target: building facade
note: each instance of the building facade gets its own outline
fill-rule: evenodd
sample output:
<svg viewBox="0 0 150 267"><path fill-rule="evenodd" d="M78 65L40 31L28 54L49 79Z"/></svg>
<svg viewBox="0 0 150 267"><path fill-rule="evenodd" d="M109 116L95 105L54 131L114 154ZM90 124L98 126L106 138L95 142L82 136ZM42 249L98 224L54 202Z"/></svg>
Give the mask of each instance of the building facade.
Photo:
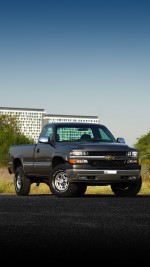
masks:
<svg viewBox="0 0 150 267"><path fill-rule="evenodd" d="M98 116L90 116L70 115L64 115L46 114L45 110L44 109L20 108L4 107L0 107L0 115L10 115L15 116L17 117L20 124L20 128L22 133L26 135L27 137L32 138L36 143L43 127L46 123L63 122L79 122L86 123L84 122L91 123L99 123L100 121Z"/></svg>
<svg viewBox="0 0 150 267"><path fill-rule="evenodd" d="M52 114L46 114L43 118L43 124L57 122L74 122L91 123L99 123L100 121L98 116L88 116L72 115L63 115L59 114L61 115L56 114L58 115Z"/></svg>

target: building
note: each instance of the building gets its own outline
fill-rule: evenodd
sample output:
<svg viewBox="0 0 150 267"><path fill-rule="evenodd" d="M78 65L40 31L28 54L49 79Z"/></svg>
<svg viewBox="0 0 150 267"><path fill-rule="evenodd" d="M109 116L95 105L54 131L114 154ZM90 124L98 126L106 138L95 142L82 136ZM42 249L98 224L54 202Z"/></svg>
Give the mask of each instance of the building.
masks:
<svg viewBox="0 0 150 267"><path fill-rule="evenodd" d="M23 108L2 107L0 107L0 115L10 115L15 116L17 117L19 122L20 122L20 126L21 132L27 136L27 137L32 138L36 143L37 141L40 133L43 127L46 123L61 122L81 122L86 123L84 122L91 123L99 123L99 117L97 116L90 116L70 115L66 115L46 114L46 113L44 109Z"/></svg>
<svg viewBox="0 0 150 267"><path fill-rule="evenodd" d="M91 123L99 123L100 121L98 116L88 116L72 115L64 115L56 114L58 115L52 114L46 114L43 118L43 125L47 123L60 122L74 122Z"/></svg>
<svg viewBox="0 0 150 267"><path fill-rule="evenodd" d="M20 122L20 126L21 132L25 134L28 137L34 139L35 143L36 142L41 131L41 130L43 123L43 116L45 115L45 111L44 109L22 108L1 107L0 108L0 115L10 115L15 116L17 117L19 122Z"/></svg>

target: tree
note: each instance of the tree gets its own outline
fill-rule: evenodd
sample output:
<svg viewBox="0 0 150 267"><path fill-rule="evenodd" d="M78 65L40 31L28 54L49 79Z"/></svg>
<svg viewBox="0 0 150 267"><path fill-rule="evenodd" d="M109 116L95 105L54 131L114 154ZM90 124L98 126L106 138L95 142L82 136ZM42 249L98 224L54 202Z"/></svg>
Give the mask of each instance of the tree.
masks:
<svg viewBox="0 0 150 267"><path fill-rule="evenodd" d="M150 132L148 132L148 133L140 137L137 142L136 142L134 146L139 152L140 159L141 161L146 160L150 160Z"/></svg>
<svg viewBox="0 0 150 267"><path fill-rule="evenodd" d="M25 136L20 130L20 124L16 116L8 115L0 115L0 166L7 166L8 162L8 152L9 148L11 145L30 144L34 142L33 140Z"/></svg>

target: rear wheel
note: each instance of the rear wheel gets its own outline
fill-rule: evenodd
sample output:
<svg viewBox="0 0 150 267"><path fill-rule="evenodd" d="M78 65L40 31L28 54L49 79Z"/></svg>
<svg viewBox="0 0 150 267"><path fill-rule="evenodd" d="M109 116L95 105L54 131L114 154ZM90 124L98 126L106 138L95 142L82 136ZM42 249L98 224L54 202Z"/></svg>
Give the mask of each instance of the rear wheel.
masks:
<svg viewBox="0 0 150 267"><path fill-rule="evenodd" d="M16 170L14 178L14 181L15 191L17 195L24 196L28 195L30 191L31 183L30 179L25 176L22 166L19 166Z"/></svg>
<svg viewBox="0 0 150 267"><path fill-rule="evenodd" d="M141 188L142 184L142 179L141 177L135 182L129 182L113 184L112 183L111 188L115 195L121 197L131 197L136 196L139 192Z"/></svg>
<svg viewBox="0 0 150 267"><path fill-rule="evenodd" d="M73 197L78 196L79 191L79 187L78 184L74 183L70 183L68 180L65 165L63 164L59 164L61 165L56 166L53 171L52 176L50 179L50 184L49 182L51 192L55 195L59 197Z"/></svg>

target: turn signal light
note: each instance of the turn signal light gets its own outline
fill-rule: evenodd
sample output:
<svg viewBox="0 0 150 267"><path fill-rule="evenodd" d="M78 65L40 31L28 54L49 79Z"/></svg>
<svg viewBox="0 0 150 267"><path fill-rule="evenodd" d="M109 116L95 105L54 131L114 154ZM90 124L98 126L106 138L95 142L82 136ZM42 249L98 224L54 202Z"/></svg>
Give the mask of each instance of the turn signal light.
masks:
<svg viewBox="0 0 150 267"><path fill-rule="evenodd" d="M88 161L87 160L75 159L69 159L69 161L70 163L75 164L80 163L80 164L84 163L88 163Z"/></svg>

